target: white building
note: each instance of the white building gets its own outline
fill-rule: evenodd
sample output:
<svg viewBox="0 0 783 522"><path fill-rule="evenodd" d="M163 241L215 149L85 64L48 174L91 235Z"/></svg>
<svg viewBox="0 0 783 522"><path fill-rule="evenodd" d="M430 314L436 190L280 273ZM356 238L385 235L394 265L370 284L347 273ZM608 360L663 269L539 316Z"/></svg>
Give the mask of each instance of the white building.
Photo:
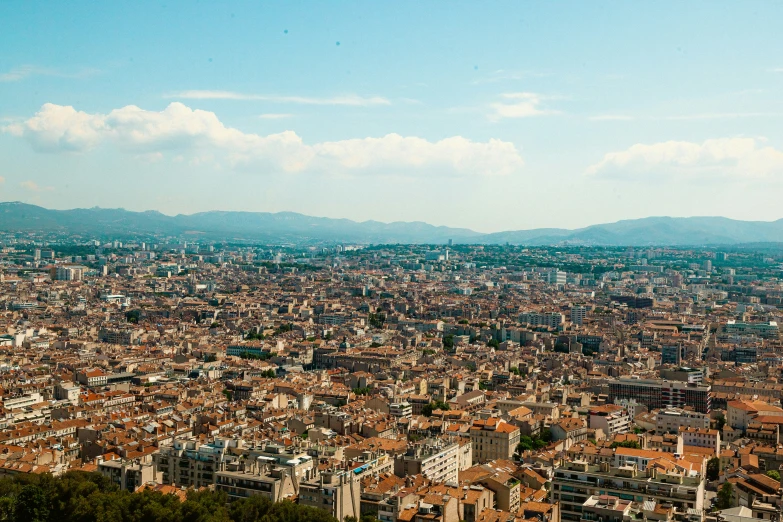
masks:
<svg viewBox="0 0 783 522"><path fill-rule="evenodd" d="M720 455L720 434L718 430L701 428L680 427L679 434L684 446L691 446L708 448L714 451L716 455Z"/></svg>
<svg viewBox="0 0 783 522"><path fill-rule="evenodd" d="M631 417L627 410L621 406L617 405L604 405L591 408L589 412L589 427L592 429L600 429L605 433L608 438L618 433L625 433L629 431L631 426Z"/></svg>
<svg viewBox="0 0 783 522"><path fill-rule="evenodd" d="M656 434L669 433L677 433L681 427L707 429L710 425L709 415L693 411L676 408L669 408L658 411L656 415Z"/></svg>
<svg viewBox="0 0 783 522"><path fill-rule="evenodd" d="M525 312L519 315L519 323L528 324L532 326L546 326L552 328L556 328L564 322L564 317L562 313L556 312L545 313L531 312Z"/></svg>
<svg viewBox="0 0 783 522"><path fill-rule="evenodd" d="M587 306L576 305L571 307L570 314L570 319L572 323L578 325L582 325L586 317L587 313Z"/></svg>

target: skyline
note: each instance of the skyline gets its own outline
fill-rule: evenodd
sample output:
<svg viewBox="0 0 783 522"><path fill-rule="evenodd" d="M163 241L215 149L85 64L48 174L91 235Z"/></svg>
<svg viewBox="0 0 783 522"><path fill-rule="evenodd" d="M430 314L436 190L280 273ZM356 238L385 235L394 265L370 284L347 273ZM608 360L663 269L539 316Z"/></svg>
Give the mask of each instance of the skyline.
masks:
<svg viewBox="0 0 783 522"><path fill-rule="evenodd" d="M653 216L720 215L736 219L770 221L783 217L776 208L783 165L780 94L783 77L780 43L773 37L783 6L760 3L711 3L593 6L571 3L548 5L498 3L478 10L469 4L377 6L354 3L302 4L299 9L238 3L214 8L175 2L138 9L19 5L0 7L6 26L0 37L5 52L0 58L0 152L5 160L0 176L0 201L21 201L59 209L95 206L159 211L168 215L214 210L284 211L360 221L419 221L486 232L544 227L577 228L599 223Z"/></svg>

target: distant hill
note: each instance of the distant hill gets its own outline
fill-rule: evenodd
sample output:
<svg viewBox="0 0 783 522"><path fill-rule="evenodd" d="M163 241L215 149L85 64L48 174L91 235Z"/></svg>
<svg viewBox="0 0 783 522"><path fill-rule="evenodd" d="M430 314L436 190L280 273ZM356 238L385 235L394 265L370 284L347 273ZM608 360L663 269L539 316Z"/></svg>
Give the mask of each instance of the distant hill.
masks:
<svg viewBox="0 0 783 522"><path fill-rule="evenodd" d="M325 242L388 243L444 243L451 239L456 243L539 245L574 244L604 246L627 246L668 245L672 246L725 245L783 242L783 220L769 222L736 220L720 217L696 217L688 218L652 217L591 226L574 230L549 228L500 232L485 234L462 228L440 227L421 222L401 222L385 223L374 221L357 222L352 220L315 217L291 212L270 213L258 212L209 211L188 215L168 216L157 211L135 212L119 209L92 208L88 209L54 210L17 202L0 203L0 231L60 232L100 237L157 234L172 235L191 234L213 240L249 240L306 243Z"/></svg>
<svg viewBox="0 0 783 522"><path fill-rule="evenodd" d="M0 204L0 231L20 231L59 232L100 236L146 234L178 235L188 233L211 239L243 239L279 242L315 242L328 241L374 243L442 243L450 239L460 242L474 242L483 235L467 229L434 226L421 222L403 222L385 223L374 221L357 222L346 219L319 218L291 212L274 213L213 211L186 215L168 216L155 211L135 212L119 209L92 208L88 209L52 210L29 204L13 202Z"/></svg>
<svg viewBox="0 0 783 522"><path fill-rule="evenodd" d="M620 221L613 223L595 225L575 230L557 229L538 229L523 231L510 231L484 235L482 241L488 243L503 243L537 245L559 244L563 243L613 246L676 245L726 245L756 242L762 243L783 241L783 219L771 222L734 220L722 217L698 217L684 218L662 217L650 217L640 219Z"/></svg>

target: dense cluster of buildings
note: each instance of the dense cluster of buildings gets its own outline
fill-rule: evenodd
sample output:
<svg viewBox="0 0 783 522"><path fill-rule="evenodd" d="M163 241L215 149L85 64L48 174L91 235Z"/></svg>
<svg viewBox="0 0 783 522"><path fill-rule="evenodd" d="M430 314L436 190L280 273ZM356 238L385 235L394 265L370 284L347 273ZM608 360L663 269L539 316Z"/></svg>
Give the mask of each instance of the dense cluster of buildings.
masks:
<svg viewBox="0 0 783 522"><path fill-rule="evenodd" d="M125 490L164 486L175 490L207 488L225 491L230 499L259 495L325 509L341 520L370 514L383 522L482 522L519 521L558 522L703 521L709 518L780 520L783 410L783 346L778 328L783 302L782 260L769 253L674 249L537 248L460 246L288 247L188 243L168 238L108 242L8 236L0 253L0 476L24 473L62 474L75 469L101 472ZM729 497L716 511L718 489Z"/></svg>

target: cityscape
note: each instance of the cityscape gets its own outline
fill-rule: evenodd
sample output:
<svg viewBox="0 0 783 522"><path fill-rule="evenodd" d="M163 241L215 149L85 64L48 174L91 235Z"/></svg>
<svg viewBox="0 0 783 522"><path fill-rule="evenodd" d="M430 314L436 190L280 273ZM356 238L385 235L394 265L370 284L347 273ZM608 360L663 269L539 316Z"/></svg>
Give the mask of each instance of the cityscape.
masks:
<svg viewBox="0 0 783 522"><path fill-rule="evenodd" d="M783 522L783 96L783 3L758 0L623 2L552 1L244 1L28 2L5 0L0 12L0 522Z"/></svg>
<svg viewBox="0 0 783 522"><path fill-rule="evenodd" d="M600 516L694 522L725 515L774 520L780 509L781 427L783 423L780 332L783 253L747 248L619 248L572 246L394 245L344 244L300 247L196 242L170 237L74 241L19 233L2 235L2 400L0 475L14 479L24 474L64 476L77 472L99 474L110 485L126 493L153 492L185 498L189 491L213 490L231 502L252 497L318 508L338 520L423 521L537 520L546 522L596 520Z"/></svg>

